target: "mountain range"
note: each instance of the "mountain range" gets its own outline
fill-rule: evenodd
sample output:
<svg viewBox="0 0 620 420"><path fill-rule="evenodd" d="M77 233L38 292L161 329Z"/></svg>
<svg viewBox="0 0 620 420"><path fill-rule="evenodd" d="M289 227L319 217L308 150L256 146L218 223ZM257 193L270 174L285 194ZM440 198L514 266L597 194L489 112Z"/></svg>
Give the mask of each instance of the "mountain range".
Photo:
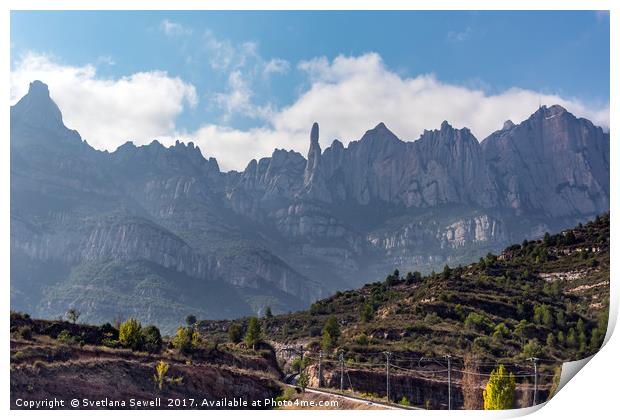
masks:
<svg viewBox="0 0 620 420"><path fill-rule="evenodd" d="M310 303L333 292L356 287L396 269L426 272L470 262L509 244L572 226L609 210L609 133L559 106L542 106L519 125L509 121L481 142L466 128L456 129L447 122L412 141L402 141L382 123L346 146L337 139L321 151L318 124L312 125L307 158L297 152L276 149L270 157L250 161L244 171L221 171L215 158L206 159L192 142L166 147L157 141L141 147L128 142L113 152L96 150L63 123L62 115L44 83L35 80L24 97L11 108L11 308L54 319L71 307L80 310L85 321L102 322L134 316L170 331L191 312L200 318L230 318L263 312L268 305L277 314L307 307Z"/></svg>

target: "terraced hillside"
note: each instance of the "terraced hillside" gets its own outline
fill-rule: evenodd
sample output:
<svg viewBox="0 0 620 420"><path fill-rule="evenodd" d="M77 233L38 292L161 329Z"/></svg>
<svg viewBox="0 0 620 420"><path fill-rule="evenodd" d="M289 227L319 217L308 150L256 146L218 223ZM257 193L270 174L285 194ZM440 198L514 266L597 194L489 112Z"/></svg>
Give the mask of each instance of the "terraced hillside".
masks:
<svg viewBox="0 0 620 420"><path fill-rule="evenodd" d="M549 399L554 393L559 380L562 362L586 357L599 349L606 334L609 300L609 215L603 215L588 223L554 235L545 234L542 239L510 246L499 255L490 254L467 266L445 267L442 272L424 276L415 271L402 275L397 269L383 281L365 285L359 289L337 293L329 298L317 301L306 311L262 318L263 337L281 352L280 364L290 371L306 371L311 386L343 389L359 394L385 398L388 392L386 386L386 365L390 367L390 400L426 408L482 408L482 392L493 370L502 364L516 380L514 407L526 407ZM204 334L212 339L224 340L228 330L246 328L248 319L232 321L203 321L200 326ZM534 371L533 358L537 360L538 372Z"/></svg>

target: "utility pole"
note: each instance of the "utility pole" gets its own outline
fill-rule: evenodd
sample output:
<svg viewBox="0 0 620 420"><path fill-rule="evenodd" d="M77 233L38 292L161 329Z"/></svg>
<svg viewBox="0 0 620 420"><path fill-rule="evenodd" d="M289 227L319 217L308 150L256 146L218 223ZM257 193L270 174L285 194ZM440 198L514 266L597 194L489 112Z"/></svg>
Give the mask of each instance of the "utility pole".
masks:
<svg viewBox="0 0 620 420"><path fill-rule="evenodd" d="M539 359L535 357L532 357L527 359L532 361L534 366L534 386L533 405L537 405L538 382L538 370L537 363Z"/></svg>
<svg viewBox="0 0 620 420"><path fill-rule="evenodd" d="M344 368L344 353L341 349L339 357L341 368L341 374L340 389L341 393L343 392L343 388Z"/></svg>
<svg viewBox="0 0 620 420"><path fill-rule="evenodd" d="M384 353L386 357L386 393L387 401L390 402L390 382L389 375L390 369L389 371L390 365L390 360L392 353L388 351L384 352Z"/></svg>
<svg viewBox="0 0 620 420"><path fill-rule="evenodd" d="M318 371L318 387L321 388L322 382L322 361L323 353L321 349L319 352Z"/></svg>
<svg viewBox="0 0 620 420"><path fill-rule="evenodd" d="M448 366L448 410L451 410L451 359L452 355L446 355L447 362Z"/></svg>

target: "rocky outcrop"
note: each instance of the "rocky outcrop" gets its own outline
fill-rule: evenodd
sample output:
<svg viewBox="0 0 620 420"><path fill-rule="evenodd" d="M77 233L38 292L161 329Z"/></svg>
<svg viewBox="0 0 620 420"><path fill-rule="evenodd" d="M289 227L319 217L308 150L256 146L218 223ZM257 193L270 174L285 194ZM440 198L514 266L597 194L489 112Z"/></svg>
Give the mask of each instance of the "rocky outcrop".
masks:
<svg viewBox="0 0 620 420"><path fill-rule="evenodd" d="M317 122L311 128L307 160L299 152L276 149L270 157L250 161L244 171L222 172L214 158L206 159L197 145L178 141L168 148L157 141L142 147L127 142L112 153L94 150L78 133L65 127L60 112L43 83L33 82L27 95L11 108L11 253L16 256L12 269L13 306L30 305L32 292L49 262L63 265L54 278L62 281L76 264L110 261L120 264L141 261L159 265L166 274L182 273L192 278L225 283L238 290L257 313L269 305L278 311L295 310L326 294L375 280L394 269L429 271L451 264L467 263L473 257L502 249L505 245L573 225L609 209L609 134L558 106L542 107L519 125L509 121L480 144L467 128L456 129L446 121L437 129L424 131L416 141L403 141L381 123L347 146L337 139L322 152Z"/></svg>
<svg viewBox="0 0 620 420"><path fill-rule="evenodd" d="M551 217L563 217L569 215L595 214L609 207L609 135L586 119L579 119L558 105L548 107L542 106L529 118L520 124L505 124L503 129L492 134L482 142L485 157L494 174L501 191L501 204L516 210L521 213L534 211L543 213Z"/></svg>

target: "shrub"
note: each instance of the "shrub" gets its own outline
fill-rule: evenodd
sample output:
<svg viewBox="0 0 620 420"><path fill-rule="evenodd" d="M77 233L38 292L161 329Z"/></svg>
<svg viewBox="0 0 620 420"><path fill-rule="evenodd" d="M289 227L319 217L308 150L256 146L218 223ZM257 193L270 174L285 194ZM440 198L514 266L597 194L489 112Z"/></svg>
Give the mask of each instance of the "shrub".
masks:
<svg viewBox="0 0 620 420"><path fill-rule="evenodd" d="M187 326L191 327L195 325L197 323L197 319L195 315L191 314L186 317L186 322Z"/></svg>
<svg viewBox="0 0 620 420"><path fill-rule="evenodd" d="M303 372L299 375L298 381L297 379L297 384L302 390L304 392L309 383L309 377L307 373Z"/></svg>
<svg viewBox="0 0 620 420"><path fill-rule="evenodd" d="M466 328L484 332L488 332L491 329L492 325L491 321L484 315L479 314L474 312L469 313L464 322Z"/></svg>
<svg viewBox="0 0 620 420"><path fill-rule="evenodd" d="M163 388L164 381L166 380L166 375L169 369L169 364L165 362L162 360L157 364L155 368L156 374L154 375L154 379L156 383L159 390L161 391Z"/></svg>
<svg viewBox="0 0 620 420"><path fill-rule="evenodd" d="M61 342L67 344L73 343L74 339L73 338L68 330L63 330L57 335L56 339Z"/></svg>
<svg viewBox="0 0 620 420"><path fill-rule="evenodd" d="M143 344L142 328L140 322L134 318L130 318L120 326L119 335L119 341L122 347L130 348L135 351L140 350Z"/></svg>
<svg viewBox="0 0 620 420"><path fill-rule="evenodd" d="M163 344L161 335L159 330L155 325L150 325L143 329L142 333L143 339L143 346L144 350L150 353L158 353L161 349Z"/></svg>
<svg viewBox="0 0 620 420"><path fill-rule="evenodd" d="M178 327L176 336L173 338L172 343L173 347L181 353L186 354L190 354L195 350L198 345L200 338L198 332L194 331L193 328L185 327Z"/></svg>
<svg viewBox="0 0 620 420"><path fill-rule="evenodd" d="M509 335L509 330L505 324L505 323L501 322L495 326L493 334L493 338L500 339Z"/></svg>
<svg viewBox="0 0 620 420"><path fill-rule="evenodd" d="M374 311L373 307L370 303L366 303L363 308L360 317L361 322L365 323L371 321L374 316Z"/></svg>
<svg viewBox="0 0 620 420"><path fill-rule="evenodd" d="M26 340L32 340L32 331L30 327L28 326L24 326L20 328L18 332L20 337Z"/></svg>
<svg viewBox="0 0 620 420"><path fill-rule="evenodd" d="M228 333L229 341L235 344L236 344L240 343L243 337L243 333L242 328L239 324L232 324L229 326Z"/></svg>
<svg viewBox="0 0 620 420"><path fill-rule="evenodd" d="M398 404L401 405L406 406L410 406L410 402L406 396L404 396L399 400Z"/></svg>
<svg viewBox="0 0 620 420"><path fill-rule="evenodd" d="M524 345L522 351L522 355L526 358L535 357L539 356L542 350L542 349L537 339L530 339L527 344Z"/></svg>
<svg viewBox="0 0 620 420"><path fill-rule="evenodd" d="M369 341L367 335L362 333L354 337L354 342L359 345L361 346L365 346L368 345Z"/></svg>
<svg viewBox="0 0 620 420"><path fill-rule="evenodd" d="M310 326L309 333L310 337L317 337L321 336L321 332L322 332L321 328L317 326L312 326L311 328Z"/></svg>

